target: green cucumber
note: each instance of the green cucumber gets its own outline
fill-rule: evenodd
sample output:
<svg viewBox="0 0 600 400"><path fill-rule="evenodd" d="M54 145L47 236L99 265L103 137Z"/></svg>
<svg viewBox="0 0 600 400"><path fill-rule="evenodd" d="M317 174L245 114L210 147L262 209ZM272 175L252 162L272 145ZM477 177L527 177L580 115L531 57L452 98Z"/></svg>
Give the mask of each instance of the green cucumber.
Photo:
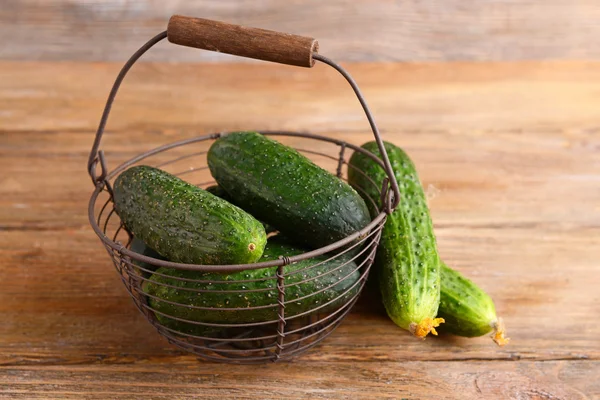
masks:
<svg viewBox="0 0 600 400"><path fill-rule="evenodd" d="M197 325L178 321L167 316L171 316L197 322L212 323L246 323L272 321L278 319L278 293L275 275L278 267L273 267L227 274L198 272L161 268L148 280L142 285L143 291L149 295L148 304L153 309L158 320L167 327L186 333L198 332ZM285 316L289 317L303 313L330 302L328 306L320 308L317 312L324 312L340 306L358 293L360 274L354 261L342 256L328 261L329 257L321 256L284 266L284 275L320 263L315 267L285 277L285 285L296 284L285 288ZM261 262L275 260L282 256L302 254L308 250L292 246L274 236L266 245ZM222 281L222 283L214 283L182 281L176 278L193 279L207 281ZM241 293L221 293L225 290L243 291ZM214 308L210 310L196 309L188 306ZM254 282L240 282L238 281L265 279ZM248 309L248 307L269 306L265 308ZM220 310L223 308L239 308L239 310ZM257 292L243 292L257 289L265 289ZM183 305L174 305L166 301L178 303ZM204 289L208 292L197 292Z"/></svg>
<svg viewBox="0 0 600 400"><path fill-rule="evenodd" d="M442 262L441 267L441 292L438 316L444 319L445 323L440 327L440 331L466 337L478 337L493 331L492 338L499 346L508 343L509 339L504 337L504 326L501 318L497 317L493 301L485 292L474 283Z"/></svg>
<svg viewBox="0 0 600 400"><path fill-rule="evenodd" d="M437 334L435 329L444 319L436 318L440 300L440 259L437 252L436 240L424 192L420 183L414 164L404 151L391 143L383 142L401 192L400 202L397 208L388 216L382 232L375 262L382 299L388 315L398 326L408 330L417 337L424 338L428 333ZM383 168L369 157L359 152L355 152L350 159L348 171L349 183L359 191L370 205L371 213L376 214L381 207L380 192L383 181L387 176ZM367 142L361 147L380 157L377 142Z"/></svg>
<svg viewBox="0 0 600 400"><path fill-rule="evenodd" d="M169 327L180 332L207 337L212 337L231 332L219 328L186 324L171 318ZM149 247L142 241L140 239L133 237L130 247L130 250L143 255L161 260L166 260L166 259ZM156 271L157 267L142 261L135 261L134 259L133 264L150 271ZM149 272L136 268L137 274L139 276L146 279L152 277L152 272Z"/></svg>
<svg viewBox="0 0 600 400"><path fill-rule="evenodd" d="M266 234L263 225L249 214L238 207L206 191L188 183L173 175L159 169L147 166L134 166L122 172L116 180L113 188L115 209L128 230L150 247L169 260L176 262L196 264L238 264L255 262L261 257L266 241Z"/></svg>
<svg viewBox="0 0 600 400"><path fill-rule="evenodd" d="M206 190L214 195L223 199L233 204L235 204L234 200L233 199L223 188L218 185L213 185L208 187L204 190ZM267 234L272 233L277 231L277 229L270 225L265 223L262 223L264 227Z"/></svg>
<svg viewBox="0 0 600 400"><path fill-rule="evenodd" d="M238 132L223 136L213 143L208 153L208 165L213 176L220 186L234 199L235 203L255 216L301 244L315 248L322 247L342 239L364 228L371 220L367 207L358 193L343 181L315 164L297 151L274 140L255 132Z"/></svg>

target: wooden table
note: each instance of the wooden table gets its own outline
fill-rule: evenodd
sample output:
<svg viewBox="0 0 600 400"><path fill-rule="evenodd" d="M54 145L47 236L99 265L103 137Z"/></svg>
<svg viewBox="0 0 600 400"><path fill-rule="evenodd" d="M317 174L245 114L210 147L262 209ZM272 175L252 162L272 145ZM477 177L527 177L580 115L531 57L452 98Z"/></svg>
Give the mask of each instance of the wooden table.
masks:
<svg viewBox="0 0 600 400"><path fill-rule="evenodd" d="M479 283L494 299L512 340L507 347L497 348L489 338L466 339L448 336L418 341L393 324L375 301L365 296L330 339L294 362L254 366L232 366L201 362L165 342L136 309L88 222L86 209L92 186L86 171L86 162L103 104L121 64L53 62L1 62L0 67L0 305L0 398L249 398L300 397L304 398L513 399L600 399L600 63L552 62L403 64L397 63L346 64L362 88L386 139L404 147L414 159L428 194L441 254L447 262ZM208 132L238 129L299 129L325 134L360 144L370 139L368 126L349 88L335 72L320 65L311 70L259 63L210 65L152 63L136 65L117 99L103 146L110 166L160 144Z"/></svg>

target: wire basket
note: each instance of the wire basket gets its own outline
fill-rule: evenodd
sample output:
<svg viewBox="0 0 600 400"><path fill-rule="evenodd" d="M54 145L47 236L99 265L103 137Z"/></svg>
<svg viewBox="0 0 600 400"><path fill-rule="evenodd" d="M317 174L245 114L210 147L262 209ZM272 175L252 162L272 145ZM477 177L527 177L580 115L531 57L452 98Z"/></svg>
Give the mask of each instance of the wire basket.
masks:
<svg viewBox="0 0 600 400"><path fill-rule="evenodd" d="M258 363L289 359L311 348L333 332L354 305L364 286L374 259L386 215L396 207L399 199L398 188L374 121L356 84L342 67L317 53L318 44L313 39L187 17L173 16L167 29L139 49L124 66L117 78L108 99L89 158L88 169L95 187L90 200L88 212L91 225L105 247L135 305L154 327L171 343L208 360L238 363ZM347 164L348 149L366 154L386 170L388 177L381 187L373 181L381 195L379 199L365 198L376 208L382 203L381 212L362 230L327 246L301 254L292 254L259 263L238 265L197 265L176 263L142 254L131 248L133 239L115 211L112 195L112 183L121 172L134 165L143 164L163 169L204 189L214 183L207 166L206 155L211 143L227 133L209 134L168 144L139 155L109 171L100 144L113 100L124 77L133 64L152 46L167 37L174 43L283 63L311 67L316 59L337 69L353 88L368 118L382 155L381 159L360 147L335 139L307 133L274 131L261 131L262 134L293 142L293 146L316 163L344 180L351 165ZM169 275L167 281L152 283L185 293L186 298L197 299L193 303L164 300L144 289L159 266L169 268L173 271L196 271L192 274ZM226 300L216 304L202 300L216 295ZM231 280L232 274L241 274L248 279ZM301 286L312 288L309 294L297 289ZM261 297L260 306L247 298ZM154 305L167 303L169 312ZM312 144L308 150L304 143Z"/></svg>

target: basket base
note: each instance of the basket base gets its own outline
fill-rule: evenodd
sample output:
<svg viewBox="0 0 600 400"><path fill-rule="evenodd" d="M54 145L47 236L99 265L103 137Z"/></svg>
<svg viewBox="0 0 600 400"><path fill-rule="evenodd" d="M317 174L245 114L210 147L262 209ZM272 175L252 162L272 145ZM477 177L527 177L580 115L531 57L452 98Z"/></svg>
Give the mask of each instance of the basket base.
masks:
<svg viewBox="0 0 600 400"><path fill-rule="evenodd" d="M288 360L309 350L330 335L339 325L354 303L353 302L341 308L333 314L313 315L298 319L289 324L289 333L283 335L278 335L276 327L258 327L254 329L242 328L234 328L207 339L189 337L173 332L151 319L152 323L160 334L166 338L168 342L197 356L199 360L240 364L258 364ZM281 344L280 340L285 338L285 343Z"/></svg>

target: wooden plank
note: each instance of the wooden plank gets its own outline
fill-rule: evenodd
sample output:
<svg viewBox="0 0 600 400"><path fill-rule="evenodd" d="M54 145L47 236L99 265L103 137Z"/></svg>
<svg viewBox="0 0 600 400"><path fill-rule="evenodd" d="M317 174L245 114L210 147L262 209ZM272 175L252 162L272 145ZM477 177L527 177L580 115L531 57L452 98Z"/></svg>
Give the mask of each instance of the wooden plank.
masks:
<svg viewBox="0 0 600 400"><path fill-rule="evenodd" d="M600 313L600 303L592 291L600 284L596 266L598 229L570 232L568 239L563 231L543 230L544 242L533 245L529 239L541 230L500 227L485 229L440 227L437 231L441 253L448 262L480 284L495 300L498 312L506 321L512 341L508 347L498 349L489 338L463 339L447 336L419 341L393 325L381 308L375 295L367 295L340 328L317 350L309 353L303 358L316 361L346 361L372 359L392 361L402 359L440 361L446 360L493 359L515 360L600 359L600 347L597 340L600 331L594 319L588 316ZM0 302L0 308L5 322L0 327L0 364L75 364L102 361L114 363L168 358L181 353L163 342L134 306L99 241L87 226L61 231L10 231L2 234L6 239L0 246L0 281L4 282ZM555 323L560 314L560 324Z"/></svg>
<svg viewBox="0 0 600 400"><path fill-rule="evenodd" d="M451 399L489 399L493 398L514 399L597 399L600 395L600 383L597 377L600 370L600 361L508 362L447 362L431 363L410 361L392 362L333 363L306 361L260 366L227 366L227 372L210 363L198 363L191 359L183 359L170 364L152 364L37 367L0 367L0 398L86 398L93 399L118 398L127 399L147 396L158 399L177 398L258 398L369 399L421 399L428 398Z"/></svg>
<svg viewBox="0 0 600 400"><path fill-rule="evenodd" d="M406 148L415 160L425 187L436 197L431 206L437 224L449 226L467 226L484 228L499 224L537 229L553 228L553 223L568 231L578 227L597 227L599 194L595 185L600 165L596 150L600 144L599 136L585 132L573 133L567 130L522 133L517 131L489 132L454 131L408 132L387 132L384 137ZM85 169L92 134L87 132L56 134L40 132L13 132L3 134L4 150L0 149L0 167L11 174L0 180L0 205L0 215L5 226L24 224L37 227L43 219L45 227L80 226L87 224L85 214L72 214L70 205L75 200L83 207L93 187ZM105 148L109 167L113 168L143 151L177 140L191 137L195 133L187 130L173 134L167 131L112 133L107 136ZM368 132L323 132L327 135L359 144L370 139ZM204 156L168 166L169 172L178 172L187 168L205 165ZM309 140L286 141L301 148L316 146L334 156L338 150ZM589 211L583 214L559 201L547 201L554 198L572 199ZM185 153L183 149L176 149L149 163L153 165ZM39 195L40 190L59 201L52 203ZM194 145L190 153L207 149L207 145ZM31 143L37 143L39 147L31 147ZM195 183L205 180L197 178Z"/></svg>
<svg viewBox="0 0 600 400"><path fill-rule="evenodd" d="M52 60L123 61L152 36L166 29L168 18L174 14L190 15L319 38L323 55L346 61L487 60L562 59L599 59L600 45L596 39L600 34L600 7L596 0L582 0L575 2L530 0L483 2L475 0L414 0L398 2L385 0L332 0L324 4L320 0L298 1L263 0L248 2L149 0L122 1L114 0L64 0L49 2L29 0L4 0L0 12L0 36L10 39L0 51L0 58L4 60ZM158 61L243 61L238 58L162 44L150 53L147 59Z"/></svg>
<svg viewBox="0 0 600 400"><path fill-rule="evenodd" d="M568 140L564 146L584 142L598 131L597 104L600 100L600 64L591 62L525 62L521 63L382 64L374 63L348 65L348 69L361 87L379 125L384 133L403 133L410 137L425 131L462 132L479 133L481 140L487 139L485 132L517 131L522 133L560 130ZM368 124L349 86L337 72L324 65L309 69L275 65L205 65L160 63L135 65L126 79L114 105L107 129L125 138L124 130L152 131L166 129L173 135L179 132L204 133L234 129L297 129L317 132L332 131L355 132L369 130ZM96 129L108 93L121 65L101 63L63 63L7 62L0 64L0 125L4 131L76 131ZM523 145L527 145L528 135L522 134Z"/></svg>

